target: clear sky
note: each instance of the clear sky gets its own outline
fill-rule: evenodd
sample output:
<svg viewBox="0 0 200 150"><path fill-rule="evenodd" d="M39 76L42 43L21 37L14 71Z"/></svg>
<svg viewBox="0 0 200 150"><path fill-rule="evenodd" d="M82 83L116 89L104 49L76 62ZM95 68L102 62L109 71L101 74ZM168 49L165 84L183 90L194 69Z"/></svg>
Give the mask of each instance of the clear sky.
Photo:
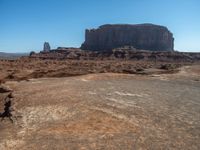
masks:
<svg viewBox="0 0 200 150"><path fill-rule="evenodd" d="M45 41L49 42L52 48L55 48L59 46L68 47L79 47L84 40L84 33L86 28L95 28L103 24L128 23L128 24L151 23L167 26L174 34L175 40L175 49L181 51L200 51L200 0L0 0L0 51L7 52L28 52L32 50L38 51L42 49Z"/></svg>

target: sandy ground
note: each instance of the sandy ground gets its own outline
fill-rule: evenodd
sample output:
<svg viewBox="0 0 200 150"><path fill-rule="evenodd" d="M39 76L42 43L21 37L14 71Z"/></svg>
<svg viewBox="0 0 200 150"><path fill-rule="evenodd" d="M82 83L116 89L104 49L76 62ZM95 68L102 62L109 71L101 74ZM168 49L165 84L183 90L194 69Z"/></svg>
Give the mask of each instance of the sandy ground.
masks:
<svg viewBox="0 0 200 150"><path fill-rule="evenodd" d="M13 116L14 124L7 118L0 122L0 150L27 150L31 149L35 150L42 149L40 150L60 149L58 150L95 149L131 149L147 149L154 150L167 149L196 150L200 149L200 66L191 66L189 67L183 67L180 72L173 74L147 75L139 75L117 74L110 73L83 75L83 76L60 78L48 78L32 79L25 81L9 81L4 84L13 90L14 99L12 99Z"/></svg>

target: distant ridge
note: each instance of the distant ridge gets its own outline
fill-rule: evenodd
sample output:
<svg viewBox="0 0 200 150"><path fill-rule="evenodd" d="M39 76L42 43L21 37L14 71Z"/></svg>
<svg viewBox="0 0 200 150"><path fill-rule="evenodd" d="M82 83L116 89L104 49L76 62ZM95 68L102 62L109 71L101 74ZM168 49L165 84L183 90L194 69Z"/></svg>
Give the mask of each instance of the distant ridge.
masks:
<svg viewBox="0 0 200 150"><path fill-rule="evenodd" d="M22 56L27 56L30 54L28 53L10 53L0 52L0 59L16 59Z"/></svg>

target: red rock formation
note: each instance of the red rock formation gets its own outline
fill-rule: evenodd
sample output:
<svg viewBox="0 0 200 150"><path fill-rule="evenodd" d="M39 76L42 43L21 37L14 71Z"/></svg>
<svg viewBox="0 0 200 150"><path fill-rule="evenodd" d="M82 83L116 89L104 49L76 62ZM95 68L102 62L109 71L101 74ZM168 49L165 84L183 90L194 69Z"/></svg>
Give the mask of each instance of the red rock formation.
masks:
<svg viewBox="0 0 200 150"><path fill-rule="evenodd" d="M104 51L111 50L115 48L126 46L132 46L136 48L137 49L152 50L161 51L173 51L174 49L174 40L173 35L166 27L157 25L149 24L140 24L138 25L105 25L101 26L97 29L86 30L85 37L85 42L82 44L81 49L87 50L91 50Z"/></svg>

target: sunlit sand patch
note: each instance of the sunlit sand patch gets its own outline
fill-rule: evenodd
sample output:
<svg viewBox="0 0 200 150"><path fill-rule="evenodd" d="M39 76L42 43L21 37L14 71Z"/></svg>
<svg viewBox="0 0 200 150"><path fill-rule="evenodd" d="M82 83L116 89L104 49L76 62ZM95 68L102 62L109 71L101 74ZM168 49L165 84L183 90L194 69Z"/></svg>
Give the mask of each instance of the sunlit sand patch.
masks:
<svg viewBox="0 0 200 150"><path fill-rule="evenodd" d="M92 81L99 80L111 80L119 78L131 78L136 76L132 74L115 73L98 73L94 74L90 74L82 76L77 80L88 80L86 81L90 80L94 80Z"/></svg>
<svg viewBox="0 0 200 150"><path fill-rule="evenodd" d="M165 81L169 81L169 80L164 74L162 75L151 75L151 77L161 80Z"/></svg>
<svg viewBox="0 0 200 150"><path fill-rule="evenodd" d="M27 107L22 110L19 110L23 117L22 119L24 126L28 126L32 124L35 124L47 122L51 122L59 120L63 120L67 118L72 117L75 113L76 112L71 112L67 106L61 106L56 105L52 106L45 106Z"/></svg>
<svg viewBox="0 0 200 150"><path fill-rule="evenodd" d="M114 107L116 104L114 104L117 103L121 105L119 106L126 106L124 107L131 106L135 106L135 102L133 101L129 102L121 99L118 99L107 97L105 99L116 103L113 103L112 103Z"/></svg>
<svg viewBox="0 0 200 150"><path fill-rule="evenodd" d="M139 97L144 97L149 95L147 94L143 94L145 93L141 94L136 94L132 93L124 92L115 91L114 93L121 96L126 96Z"/></svg>
<svg viewBox="0 0 200 150"><path fill-rule="evenodd" d="M91 95L96 95L96 93L91 91L89 91L87 92Z"/></svg>
<svg viewBox="0 0 200 150"><path fill-rule="evenodd" d="M34 84L38 84L43 82L36 80L32 80L31 83Z"/></svg>
<svg viewBox="0 0 200 150"><path fill-rule="evenodd" d="M81 80L81 81L86 82L88 82L90 80L82 79Z"/></svg>
<svg viewBox="0 0 200 150"><path fill-rule="evenodd" d="M63 121L74 116L75 115L75 111L71 111L68 107L58 105L55 105L51 106L41 106L31 107L27 107L18 111L22 116L22 123L20 126L22 127L20 131L18 131L17 135L20 137L26 137L24 136L29 135L33 132L36 131L39 127L38 123L39 124L43 124L44 123L46 124L57 121Z"/></svg>
<svg viewBox="0 0 200 150"><path fill-rule="evenodd" d="M141 109L141 107L136 105L136 102L134 100L130 101L131 100L127 101L129 100L117 99L108 97L104 98L110 102L107 102L107 105L109 105L113 107L125 109L124 108L126 109L128 107L133 107L139 109Z"/></svg>
<svg viewBox="0 0 200 150"><path fill-rule="evenodd" d="M189 66L185 66L183 67L182 67L178 70L181 70L175 75L184 76L184 77L187 76L185 77L190 76L190 77L193 76L200 76L200 72L199 74L200 71L199 66L193 66L193 68L192 68Z"/></svg>
<svg viewBox="0 0 200 150"><path fill-rule="evenodd" d="M115 113L115 112L109 109L102 108L96 107L92 107L90 108L98 111L101 111L108 114L109 115L110 115L117 118L121 120L123 120L130 123L135 124L133 125L138 126L139 123L138 120L134 119L136 118L131 116L131 118L128 117L122 114Z"/></svg>

